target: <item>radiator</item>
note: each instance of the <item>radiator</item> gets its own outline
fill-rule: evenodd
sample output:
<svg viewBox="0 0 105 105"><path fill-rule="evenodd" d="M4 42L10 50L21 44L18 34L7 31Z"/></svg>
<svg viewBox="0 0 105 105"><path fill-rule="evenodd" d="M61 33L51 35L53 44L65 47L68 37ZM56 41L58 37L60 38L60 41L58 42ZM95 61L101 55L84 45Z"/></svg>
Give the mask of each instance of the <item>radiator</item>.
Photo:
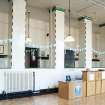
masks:
<svg viewBox="0 0 105 105"><path fill-rule="evenodd" d="M7 93L18 92L32 90L33 92L33 88L36 87L34 85L34 81L33 83L34 79L34 75L33 74L35 73L26 71L24 72L19 72L13 71L15 72L11 71L13 72L8 71L10 72L4 72L4 91Z"/></svg>

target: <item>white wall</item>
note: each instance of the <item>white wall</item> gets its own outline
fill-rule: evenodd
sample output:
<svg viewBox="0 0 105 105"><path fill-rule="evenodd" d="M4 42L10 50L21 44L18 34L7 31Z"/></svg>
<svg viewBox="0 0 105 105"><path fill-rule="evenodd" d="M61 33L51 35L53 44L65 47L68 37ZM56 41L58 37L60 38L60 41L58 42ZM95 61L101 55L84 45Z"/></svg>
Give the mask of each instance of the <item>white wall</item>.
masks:
<svg viewBox="0 0 105 105"><path fill-rule="evenodd" d="M36 91L42 89L54 88L58 86L58 81L65 81L65 76L67 75L71 75L71 78L74 79L76 78L74 77L81 77L82 75L82 74L81 70L85 70L83 69L67 69L65 70L61 69L63 70L51 69L35 69L37 70L33 69L28 70L30 69L19 69L21 70L16 69L8 70L10 69L7 69L0 71L0 93L2 93L2 91L5 91L6 86L5 82L6 83L10 86L11 89L13 87L7 82L10 80L6 81L4 80L7 79L5 73L10 73L8 72L12 73L12 71L17 73L20 73L20 78L22 74L21 73L25 71L27 72L25 73L30 72L35 72L35 89Z"/></svg>

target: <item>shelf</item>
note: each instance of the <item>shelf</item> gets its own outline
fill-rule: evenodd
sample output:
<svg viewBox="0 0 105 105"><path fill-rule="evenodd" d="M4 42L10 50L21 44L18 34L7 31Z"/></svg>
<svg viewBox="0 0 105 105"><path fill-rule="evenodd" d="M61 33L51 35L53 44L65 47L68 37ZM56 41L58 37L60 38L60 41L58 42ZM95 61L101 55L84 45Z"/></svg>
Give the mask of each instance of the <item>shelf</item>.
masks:
<svg viewBox="0 0 105 105"><path fill-rule="evenodd" d="M0 55L0 58L5 58L9 55Z"/></svg>
<svg viewBox="0 0 105 105"><path fill-rule="evenodd" d="M99 62L101 60L99 59L92 59L92 61Z"/></svg>
<svg viewBox="0 0 105 105"><path fill-rule="evenodd" d="M100 62L100 59L92 59L92 61L96 62ZM79 59L80 58L75 58L75 61L78 61Z"/></svg>
<svg viewBox="0 0 105 105"><path fill-rule="evenodd" d="M80 58L75 58L75 61L78 61L79 59Z"/></svg>
<svg viewBox="0 0 105 105"><path fill-rule="evenodd" d="M45 60L49 60L49 56L45 56L47 57L38 57L38 59Z"/></svg>

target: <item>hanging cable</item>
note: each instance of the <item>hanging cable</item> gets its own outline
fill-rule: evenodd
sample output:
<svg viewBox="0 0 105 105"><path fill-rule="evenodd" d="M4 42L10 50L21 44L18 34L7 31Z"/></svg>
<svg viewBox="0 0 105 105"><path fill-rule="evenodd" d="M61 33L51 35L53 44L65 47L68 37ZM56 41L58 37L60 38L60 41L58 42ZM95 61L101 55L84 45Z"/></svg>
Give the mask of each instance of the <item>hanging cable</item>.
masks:
<svg viewBox="0 0 105 105"><path fill-rule="evenodd" d="M70 4L70 0L69 1L69 11L68 9L69 17L69 30L67 31L69 31L67 36L64 41L67 42L74 42L76 40L71 36L70 29L70 11L71 13Z"/></svg>
<svg viewBox="0 0 105 105"><path fill-rule="evenodd" d="M71 13L70 8L70 0L69 1L69 11L68 9L69 15L69 36L70 34L70 11Z"/></svg>

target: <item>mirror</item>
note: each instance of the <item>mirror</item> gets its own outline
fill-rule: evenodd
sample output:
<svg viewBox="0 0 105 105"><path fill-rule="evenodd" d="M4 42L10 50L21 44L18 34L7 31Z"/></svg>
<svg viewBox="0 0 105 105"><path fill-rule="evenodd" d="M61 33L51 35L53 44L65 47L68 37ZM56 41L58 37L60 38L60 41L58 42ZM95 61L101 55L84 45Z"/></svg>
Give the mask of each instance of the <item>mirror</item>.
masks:
<svg viewBox="0 0 105 105"><path fill-rule="evenodd" d="M79 20L72 17L71 20L70 28L71 32L70 30L71 33L70 33L73 37L75 40L74 42L65 42L65 66L64 64L65 68L84 68L85 66L85 26L83 22L81 21L77 21ZM66 31L65 29L65 37L67 37L69 28L68 25L68 20L70 19L66 18L66 22L65 27ZM72 11L71 12L72 14Z"/></svg>
<svg viewBox="0 0 105 105"><path fill-rule="evenodd" d="M50 18L50 14L48 9L47 8L33 7L29 5L29 1L27 1L27 5L26 18L26 42L25 47L26 45L25 52L25 67L28 68L54 68L55 66L55 49L54 45L55 41L55 36L54 38L51 34L51 30L50 25L51 25Z"/></svg>
<svg viewBox="0 0 105 105"><path fill-rule="evenodd" d="M0 69L4 69L11 68L11 46L12 44L11 45L12 30L12 1L10 0L11 1L5 0L0 0Z"/></svg>
<svg viewBox="0 0 105 105"><path fill-rule="evenodd" d="M105 27L103 26L104 27L99 27L99 25L97 25L93 24L93 55L92 64L93 68L105 68Z"/></svg>

